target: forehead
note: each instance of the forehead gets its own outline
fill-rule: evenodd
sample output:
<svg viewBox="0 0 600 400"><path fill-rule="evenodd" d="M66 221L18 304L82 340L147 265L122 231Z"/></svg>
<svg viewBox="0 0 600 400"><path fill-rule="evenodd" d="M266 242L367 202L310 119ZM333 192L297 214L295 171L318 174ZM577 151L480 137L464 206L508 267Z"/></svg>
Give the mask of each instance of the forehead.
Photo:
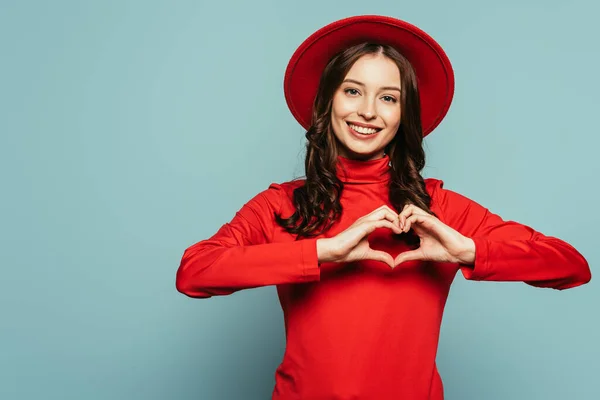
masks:
<svg viewBox="0 0 600 400"><path fill-rule="evenodd" d="M354 79L362 82L368 85L375 84L373 85L382 84L389 85L393 84L400 85L400 71L396 63L386 56L379 54L368 54L360 57L352 66L344 79Z"/></svg>

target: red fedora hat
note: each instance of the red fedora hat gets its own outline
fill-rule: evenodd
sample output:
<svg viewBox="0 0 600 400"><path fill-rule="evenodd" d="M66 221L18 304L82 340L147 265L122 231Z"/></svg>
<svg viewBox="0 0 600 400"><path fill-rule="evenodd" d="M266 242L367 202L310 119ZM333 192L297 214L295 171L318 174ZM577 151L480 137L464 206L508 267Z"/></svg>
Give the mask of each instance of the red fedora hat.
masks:
<svg viewBox="0 0 600 400"><path fill-rule="evenodd" d="M292 56L286 69L284 80L284 92L287 104L294 117L307 130L311 123L313 105L321 75L326 65L334 55L348 47L364 42L370 42L390 45L397 49L412 65L416 73L420 98L423 136L429 134L444 118L450 106L454 92L454 73L449 59L439 44L429 35L415 26L404 21L389 17L373 15L365 15L342 19L326 25L307 38L297 49Z"/></svg>

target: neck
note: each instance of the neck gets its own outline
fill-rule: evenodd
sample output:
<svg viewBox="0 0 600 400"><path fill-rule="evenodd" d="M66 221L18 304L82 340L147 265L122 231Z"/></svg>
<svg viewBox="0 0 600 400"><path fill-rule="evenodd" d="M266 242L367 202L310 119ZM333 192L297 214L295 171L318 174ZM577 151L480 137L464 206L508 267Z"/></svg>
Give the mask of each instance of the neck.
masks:
<svg viewBox="0 0 600 400"><path fill-rule="evenodd" d="M353 159L338 155L336 169L336 173L339 179L344 183L357 184L380 183L385 183L390 181L390 173L389 158L387 155L383 155L383 157L366 160Z"/></svg>

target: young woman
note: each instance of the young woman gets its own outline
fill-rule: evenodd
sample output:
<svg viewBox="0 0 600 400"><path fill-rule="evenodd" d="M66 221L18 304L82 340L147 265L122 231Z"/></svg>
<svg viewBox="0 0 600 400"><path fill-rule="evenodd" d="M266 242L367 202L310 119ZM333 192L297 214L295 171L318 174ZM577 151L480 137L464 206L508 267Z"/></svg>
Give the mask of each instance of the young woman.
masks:
<svg viewBox="0 0 600 400"><path fill-rule="evenodd" d="M442 382L435 363L442 314L451 283L459 269L468 280L523 281L532 286L565 289L588 283L592 276L585 258L570 245L517 222L506 221L470 199L444 188L442 180L421 178L425 157L421 142L440 122L449 108L455 86L451 65L441 47L427 34L406 22L382 16L360 16L337 21L312 34L295 52L286 71L284 87L289 108L307 132L306 179L271 185L242 207L231 222L225 224L211 237L185 249L177 275L177 290L191 297L204 298L267 285L276 285L284 315L287 341L284 358L277 370L273 399L366 399L443 400Z"/></svg>

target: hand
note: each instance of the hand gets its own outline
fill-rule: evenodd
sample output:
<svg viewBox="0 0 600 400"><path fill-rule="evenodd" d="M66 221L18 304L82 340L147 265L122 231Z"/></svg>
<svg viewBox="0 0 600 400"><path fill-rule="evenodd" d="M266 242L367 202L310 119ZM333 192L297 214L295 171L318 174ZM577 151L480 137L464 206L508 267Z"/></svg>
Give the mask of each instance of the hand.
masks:
<svg viewBox="0 0 600 400"><path fill-rule="evenodd" d="M364 216L359 218L348 228L334 237L321 239L317 239L317 249L318 257L320 262L349 262L367 259L381 261L394 268L394 258L388 253L383 251L373 250L369 245L367 238L368 235L378 228L388 228L398 234L402 233L399 222L399 215L389 207L384 205Z"/></svg>
<svg viewBox="0 0 600 400"><path fill-rule="evenodd" d="M420 246L416 249L400 253L394 261L394 267L406 261L413 260L419 260L468 264L473 264L475 257L475 246L473 240L464 236L455 230L443 223L437 218L412 204L407 204L399 215L401 230L406 233L411 229L420 237Z"/></svg>

